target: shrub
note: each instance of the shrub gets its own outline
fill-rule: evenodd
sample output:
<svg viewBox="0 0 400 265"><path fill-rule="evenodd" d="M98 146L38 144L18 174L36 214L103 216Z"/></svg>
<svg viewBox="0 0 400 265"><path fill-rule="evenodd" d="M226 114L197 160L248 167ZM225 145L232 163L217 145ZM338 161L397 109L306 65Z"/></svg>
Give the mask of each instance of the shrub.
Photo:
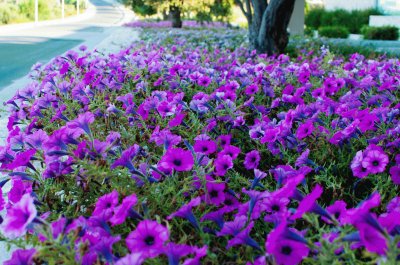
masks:
<svg viewBox="0 0 400 265"><path fill-rule="evenodd" d="M309 28L316 30L321 26L321 22L322 16L326 13L325 9L321 8L313 8L315 9L311 9L305 16L305 25Z"/></svg>
<svg viewBox="0 0 400 265"><path fill-rule="evenodd" d="M342 9L338 9L331 11L327 11L322 8L316 8L310 10L305 17L305 22L306 26L313 29L317 29L321 27L330 26L339 26L346 27L350 33L359 34L360 30L363 26L368 25L370 15L377 15L382 14L377 9L354 10L350 12L346 10Z"/></svg>
<svg viewBox="0 0 400 265"><path fill-rule="evenodd" d="M318 31L320 36L331 38L347 38L349 34L349 32L347 28L346 27L336 26L326 26L324 27L320 27Z"/></svg>
<svg viewBox="0 0 400 265"><path fill-rule="evenodd" d="M364 37L364 39L377 40L398 40L399 36L399 30L397 27L393 26L373 27L368 26L364 26L362 29L362 33Z"/></svg>

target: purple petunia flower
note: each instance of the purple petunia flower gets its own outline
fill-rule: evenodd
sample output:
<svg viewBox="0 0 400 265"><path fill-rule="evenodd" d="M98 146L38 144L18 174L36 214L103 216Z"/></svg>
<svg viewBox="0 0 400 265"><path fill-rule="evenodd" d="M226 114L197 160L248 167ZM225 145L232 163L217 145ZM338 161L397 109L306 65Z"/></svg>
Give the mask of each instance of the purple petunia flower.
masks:
<svg viewBox="0 0 400 265"><path fill-rule="evenodd" d="M129 215L132 208L137 202L137 197L135 193L124 198L121 204L118 206L114 208L114 213L112 217L110 218L110 222L113 226L117 225L122 224Z"/></svg>
<svg viewBox="0 0 400 265"><path fill-rule="evenodd" d="M217 145L214 141L210 140L197 140L194 145L193 147L195 152L202 153L208 155L214 153L217 149Z"/></svg>
<svg viewBox="0 0 400 265"><path fill-rule="evenodd" d="M95 118L94 114L91 112L86 112L82 114L81 114L75 119L67 123L67 127L71 129L81 129L91 137L92 137L92 134L89 125L94 122Z"/></svg>
<svg viewBox="0 0 400 265"><path fill-rule="evenodd" d="M258 85L254 84L250 84L252 85L247 86L245 90L245 94L248 95L252 95L257 93L259 89Z"/></svg>
<svg viewBox="0 0 400 265"><path fill-rule="evenodd" d="M241 151L239 147L234 146L230 145L226 145L222 151L218 154L219 156L228 155L233 159L231 160L235 160L238 156Z"/></svg>
<svg viewBox="0 0 400 265"><path fill-rule="evenodd" d="M301 139L305 138L313 133L313 132L315 128L312 121L311 122L310 120L305 123L301 124L298 128L296 132L296 137L301 140Z"/></svg>
<svg viewBox="0 0 400 265"><path fill-rule="evenodd" d="M30 149L28 150L17 154L14 159L10 164L2 165L2 168L10 170L13 170L19 167L26 166L30 163L31 158L35 155L36 151L35 149Z"/></svg>
<svg viewBox="0 0 400 265"><path fill-rule="evenodd" d="M177 171L189 171L193 168L194 160L191 152L185 150L181 148L169 148L161 159L159 165L164 168L169 169L173 169Z"/></svg>
<svg viewBox="0 0 400 265"><path fill-rule="evenodd" d="M299 204L299 205L296 211L291 217L292 220L298 219L302 217L304 213L305 213L311 210L316 206L315 202L321 195L323 191L323 189L320 185L316 185L316 186L312 191L312 192L306 195Z"/></svg>
<svg viewBox="0 0 400 265"><path fill-rule="evenodd" d="M219 176L224 176L229 169L233 167L233 164L232 157L228 155L220 155L214 160L216 175Z"/></svg>
<svg viewBox="0 0 400 265"><path fill-rule="evenodd" d="M389 172L392 180L394 184L399 185L400 185L400 166L394 166L390 168Z"/></svg>
<svg viewBox="0 0 400 265"><path fill-rule="evenodd" d="M359 232L360 236L360 240L367 250L371 252L376 253L380 255L384 255L386 252L388 248L388 244L384 235L379 231L377 229L366 223L362 223L357 225L357 228Z"/></svg>
<svg viewBox="0 0 400 265"><path fill-rule="evenodd" d="M367 169L368 172L372 174L380 173L384 171L389 161L388 157L383 151L381 148L376 146L371 145L367 147L367 148L363 154L362 166Z"/></svg>
<svg viewBox="0 0 400 265"><path fill-rule="evenodd" d="M250 170L251 169L256 169L258 166L260 159L260 155L258 151L257 150L253 150L253 151L248 152L245 157L244 165L246 169Z"/></svg>
<svg viewBox="0 0 400 265"><path fill-rule="evenodd" d="M116 160L115 161L111 166L111 169L113 169L119 166L125 167L129 169L130 170L135 170L135 168L132 162L132 159L139 154L140 148L141 147L136 144L134 144L134 145L123 151L120 158Z"/></svg>
<svg viewBox="0 0 400 265"><path fill-rule="evenodd" d="M113 214L114 208L118 203L118 192L115 190L111 192L100 197L99 197L96 203L95 208L91 216L95 216L103 218L105 220L109 220Z"/></svg>
<svg viewBox="0 0 400 265"><path fill-rule="evenodd" d="M224 195L225 185L226 187L225 183L219 183L207 182L206 186L207 190L207 194L205 196L205 202L209 204L219 205L223 203L225 199L225 193Z"/></svg>
<svg viewBox="0 0 400 265"><path fill-rule="evenodd" d="M36 249L32 248L30 249L25 249L27 250L21 249L15 250L12 254L12 256L9 260L5 261L4 261L3 265L29 265L33 264L33 256L35 255L36 251Z"/></svg>
<svg viewBox="0 0 400 265"><path fill-rule="evenodd" d="M277 226L274 230L270 232L267 238L265 246L268 253L274 256L277 264L288 265L295 265L300 263L304 258L308 256L309 252L309 249L305 243L289 239L285 237L286 226L286 222L282 222L279 226Z"/></svg>
<svg viewBox="0 0 400 265"><path fill-rule="evenodd" d="M363 153L362 151L358 151L352 161L350 166L352 170L354 176L355 176L359 178L363 178L367 176L368 176L369 173L366 167L363 167L362 163L363 159Z"/></svg>
<svg viewBox="0 0 400 265"><path fill-rule="evenodd" d="M159 255L163 252L164 245L169 238L169 233L167 228L155 221L149 220L144 220L139 223L134 231L131 232L126 239L126 243L128 248L132 254L140 253L144 258L151 258L155 257Z"/></svg>
<svg viewBox="0 0 400 265"><path fill-rule="evenodd" d="M230 135L220 135L218 138L220 146L223 148L225 148L225 147L230 145L231 141L231 137L233 136Z"/></svg>
<svg viewBox="0 0 400 265"><path fill-rule="evenodd" d="M192 208L197 207L201 202L201 198L199 197L195 197L197 198L194 198L188 203L184 205L175 212L171 214L166 218L169 220L170 220L175 217L179 217L185 219L187 219L195 228L200 229L197 220L192 211Z"/></svg>
<svg viewBox="0 0 400 265"><path fill-rule="evenodd" d="M144 261L145 260L141 253L136 253L132 254L129 254L115 262L115 265L141 265Z"/></svg>
<svg viewBox="0 0 400 265"><path fill-rule="evenodd" d="M207 76L204 76L204 75L200 77L197 82L198 85L204 87L208 87L211 82L211 78Z"/></svg>
<svg viewBox="0 0 400 265"><path fill-rule="evenodd" d="M37 215L37 211L35 207L33 198L28 193L22 196L20 201L7 210L7 214L4 222L1 226L1 229L6 236L10 238L14 238L22 236L26 233L28 225L30 225Z"/></svg>

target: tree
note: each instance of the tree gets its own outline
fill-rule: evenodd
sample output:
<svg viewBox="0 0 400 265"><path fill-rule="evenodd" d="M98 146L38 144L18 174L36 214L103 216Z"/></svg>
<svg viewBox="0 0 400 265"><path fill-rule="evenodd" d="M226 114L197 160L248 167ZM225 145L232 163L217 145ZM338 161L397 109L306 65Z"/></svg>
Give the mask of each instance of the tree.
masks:
<svg viewBox="0 0 400 265"><path fill-rule="evenodd" d="M235 4L238 5L248 21L249 37L250 46L259 53L266 53L269 55L276 53L283 53L288 43L288 35L287 28L294 8L295 0L269 0L269 2L266 0L235 0Z"/></svg>
<svg viewBox="0 0 400 265"><path fill-rule="evenodd" d="M157 12L163 15L164 18L167 17L172 21L172 27L178 28L182 27L182 18L183 14L195 18L202 23L211 21L213 17L221 21L230 14L231 0L163 0L123 0L125 4L131 4L134 11L140 15L151 15Z"/></svg>

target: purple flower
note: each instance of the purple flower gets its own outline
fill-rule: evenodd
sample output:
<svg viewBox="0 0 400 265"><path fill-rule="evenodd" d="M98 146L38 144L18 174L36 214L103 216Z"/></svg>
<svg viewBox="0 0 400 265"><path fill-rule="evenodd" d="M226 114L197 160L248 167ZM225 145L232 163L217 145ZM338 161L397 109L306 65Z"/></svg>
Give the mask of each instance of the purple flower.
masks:
<svg viewBox="0 0 400 265"><path fill-rule="evenodd" d="M30 225L37 215L37 211L35 207L33 198L28 193L22 196L20 201L7 210L7 214L4 222L1 226L1 229L6 236L10 238L14 238L22 236L26 233L28 225Z"/></svg>
<svg viewBox="0 0 400 265"><path fill-rule="evenodd" d="M207 76L202 76L198 79L197 84L200 86L204 87L208 87L211 82L211 78L210 78Z"/></svg>
<svg viewBox="0 0 400 265"><path fill-rule="evenodd" d="M295 265L300 263L304 258L308 256L309 252L307 245L302 242L297 241L289 239L285 237L285 233L287 229L285 221L283 222L273 230L270 232L267 238L265 246L268 253L274 256L277 264L288 265Z"/></svg>
<svg viewBox="0 0 400 265"><path fill-rule="evenodd" d="M369 173L373 174L380 173L384 171L389 161L388 156L384 153L382 149L375 146L368 146L366 150L363 155L362 166L366 168Z"/></svg>
<svg viewBox="0 0 400 265"><path fill-rule="evenodd" d="M392 180L394 184L399 185L400 185L400 166L394 166L390 168L389 172Z"/></svg>
<svg viewBox="0 0 400 265"><path fill-rule="evenodd" d="M169 264L170 265L179 265L180 261L181 258L188 255L192 253L192 247L191 247L187 245L180 245L172 243L168 243L164 250L164 254L166 254L168 258Z"/></svg>
<svg viewBox="0 0 400 265"><path fill-rule="evenodd" d="M92 134L89 125L94 122L95 118L94 114L91 112L86 112L82 114L81 114L75 119L67 123L67 127L71 129L81 129L91 137L92 137Z"/></svg>
<svg viewBox="0 0 400 265"><path fill-rule="evenodd" d="M352 170L354 176L355 176L359 178L363 178L367 176L368 176L369 173L366 167L363 167L362 163L363 159L363 153L362 151L358 151L352 161L350 166Z"/></svg>
<svg viewBox="0 0 400 265"><path fill-rule="evenodd" d="M230 135L220 135L218 138L220 146L223 148L225 148L225 147L230 145L231 141L231 137L233 136Z"/></svg>
<svg viewBox="0 0 400 265"><path fill-rule="evenodd" d="M32 248L30 249L25 249L27 250L21 249L16 250L12 253L12 257L8 260L3 263L3 265L29 265L33 264L33 256L35 255L36 251L36 249Z"/></svg>
<svg viewBox="0 0 400 265"><path fill-rule="evenodd" d="M170 214L167 218L169 220L170 220L175 217L179 217L185 219L187 219L195 228L200 229L197 220L192 211L192 208L197 207L199 204L200 206L201 201L200 197L195 197L197 198L194 198L188 203L184 205L180 208L174 213Z"/></svg>
<svg viewBox="0 0 400 265"><path fill-rule="evenodd" d="M98 198L95 208L92 214L92 216L98 216L104 218L104 220L106 220L110 219L113 213L114 209L114 208L118 203L118 192L115 190L110 193L104 195Z"/></svg>
<svg viewBox="0 0 400 265"><path fill-rule="evenodd" d="M347 204L344 201L340 200L336 200L332 205L327 207L326 209L329 214L335 217L336 220L340 220L341 216L346 213L346 208ZM332 223L327 218L323 217L322 218L323 220L329 223Z"/></svg>
<svg viewBox="0 0 400 265"><path fill-rule="evenodd" d="M141 253L136 253L132 254L129 254L115 262L115 265L140 265L144 262L144 258Z"/></svg>
<svg viewBox="0 0 400 265"><path fill-rule="evenodd" d="M173 169L177 171L189 171L193 168L194 160L191 152L185 150L181 148L169 148L161 159L159 165L164 168L169 169Z"/></svg>
<svg viewBox="0 0 400 265"><path fill-rule="evenodd" d="M323 191L323 189L320 185L316 185L316 186L312 191L312 192L305 196L299 204L299 205L296 211L291 217L292 220L298 219L302 217L304 213L305 213L311 210L316 206L315 202L321 195Z"/></svg>
<svg viewBox="0 0 400 265"><path fill-rule="evenodd" d="M181 124L186 115L185 113L178 113L174 118L170 120L168 124L170 128L178 126Z"/></svg>
<svg viewBox="0 0 400 265"><path fill-rule="evenodd" d="M164 245L169 238L169 233L167 228L155 221L149 220L144 220L139 223L134 231L131 232L126 239L126 243L128 248L132 254L140 253L144 258L151 258L155 257L159 255L163 252Z"/></svg>
<svg viewBox="0 0 400 265"><path fill-rule="evenodd" d="M205 202L209 204L219 205L223 203L225 199L225 193L224 195L225 185L226 187L225 183L219 183L207 182L206 186L207 190L207 194L205 196Z"/></svg>
<svg viewBox="0 0 400 265"><path fill-rule="evenodd" d="M365 223L364 223L357 225L358 230L360 234L360 238L361 242L365 247L368 251L379 254L380 255L384 255L386 252L388 248L388 244L384 235L379 231L373 227Z"/></svg>
<svg viewBox="0 0 400 265"><path fill-rule="evenodd" d="M113 169L119 166L126 167L130 170L135 170L135 168L132 162L132 159L139 154L140 148L141 147L136 144L134 144L134 145L123 151L120 158L116 160L115 161L111 166L111 169Z"/></svg>
<svg viewBox="0 0 400 265"><path fill-rule="evenodd" d="M305 123L301 124L298 128L296 132L296 137L300 140L312 134L315 128L312 121L311 122L310 120Z"/></svg>
<svg viewBox="0 0 400 265"><path fill-rule="evenodd" d="M193 147L194 147L195 152L202 153L208 155L214 153L217 149L217 145L214 141L210 140L197 140L194 145Z"/></svg>
<svg viewBox="0 0 400 265"><path fill-rule="evenodd" d="M233 159L231 160L235 160L238 156L241 151L239 147L234 146L230 145L225 145L224 149L218 154L219 156L228 155Z"/></svg>
<svg viewBox="0 0 400 265"><path fill-rule="evenodd" d="M31 158L35 155L36 151L35 149L30 149L28 150L17 154L14 159L10 164L2 165L2 169L3 168L10 170L13 170L19 167L26 166L30 163Z"/></svg>
<svg viewBox="0 0 400 265"><path fill-rule="evenodd" d="M248 95L252 95L258 92L259 88L258 85L254 84L250 84L252 85L247 86L245 90L245 94Z"/></svg>
<svg viewBox="0 0 400 265"><path fill-rule="evenodd" d="M132 195L125 197L120 205L115 208L114 209L114 214L111 218L110 221L113 226L117 225L122 224L130 213L132 208L137 202L137 197L134 193Z"/></svg>
<svg viewBox="0 0 400 265"><path fill-rule="evenodd" d="M246 226L247 216L238 216L233 221L229 222L225 222L223 227L220 232L217 233L217 237L218 236L230 235L234 237L228 241L227 248L228 249L236 245L246 244L257 249L260 249L258 243L251 238L249 234L255 223L252 221Z"/></svg>
<svg viewBox="0 0 400 265"><path fill-rule="evenodd" d="M232 157L228 155L220 155L214 160L216 175L219 176L224 176L229 169L233 167L233 164Z"/></svg>
<svg viewBox="0 0 400 265"><path fill-rule="evenodd" d="M244 165L246 169L250 170L251 169L256 169L258 166L260 159L260 155L258 151L257 150L253 150L253 151L248 152L245 157Z"/></svg>

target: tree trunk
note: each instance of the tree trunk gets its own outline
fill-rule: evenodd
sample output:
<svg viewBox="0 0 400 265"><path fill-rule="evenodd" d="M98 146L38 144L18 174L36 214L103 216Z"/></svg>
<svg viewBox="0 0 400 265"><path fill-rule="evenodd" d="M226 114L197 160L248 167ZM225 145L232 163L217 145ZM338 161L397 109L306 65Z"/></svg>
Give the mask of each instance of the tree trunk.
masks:
<svg viewBox="0 0 400 265"><path fill-rule="evenodd" d="M270 0L268 5L267 0L244 0L244 4L241 0L236 0L236 2L248 20L249 28L249 41L252 49L255 49L259 53L266 53L270 55L279 53L283 53L288 43L288 35L287 28L294 8L295 0Z"/></svg>
<svg viewBox="0 0 400 265"><path fill-rule="evenodd" d="M177 6L170 6L170 12L172 23L172 27L175 28L182 28L181 11L181 9Z"/></svg>

